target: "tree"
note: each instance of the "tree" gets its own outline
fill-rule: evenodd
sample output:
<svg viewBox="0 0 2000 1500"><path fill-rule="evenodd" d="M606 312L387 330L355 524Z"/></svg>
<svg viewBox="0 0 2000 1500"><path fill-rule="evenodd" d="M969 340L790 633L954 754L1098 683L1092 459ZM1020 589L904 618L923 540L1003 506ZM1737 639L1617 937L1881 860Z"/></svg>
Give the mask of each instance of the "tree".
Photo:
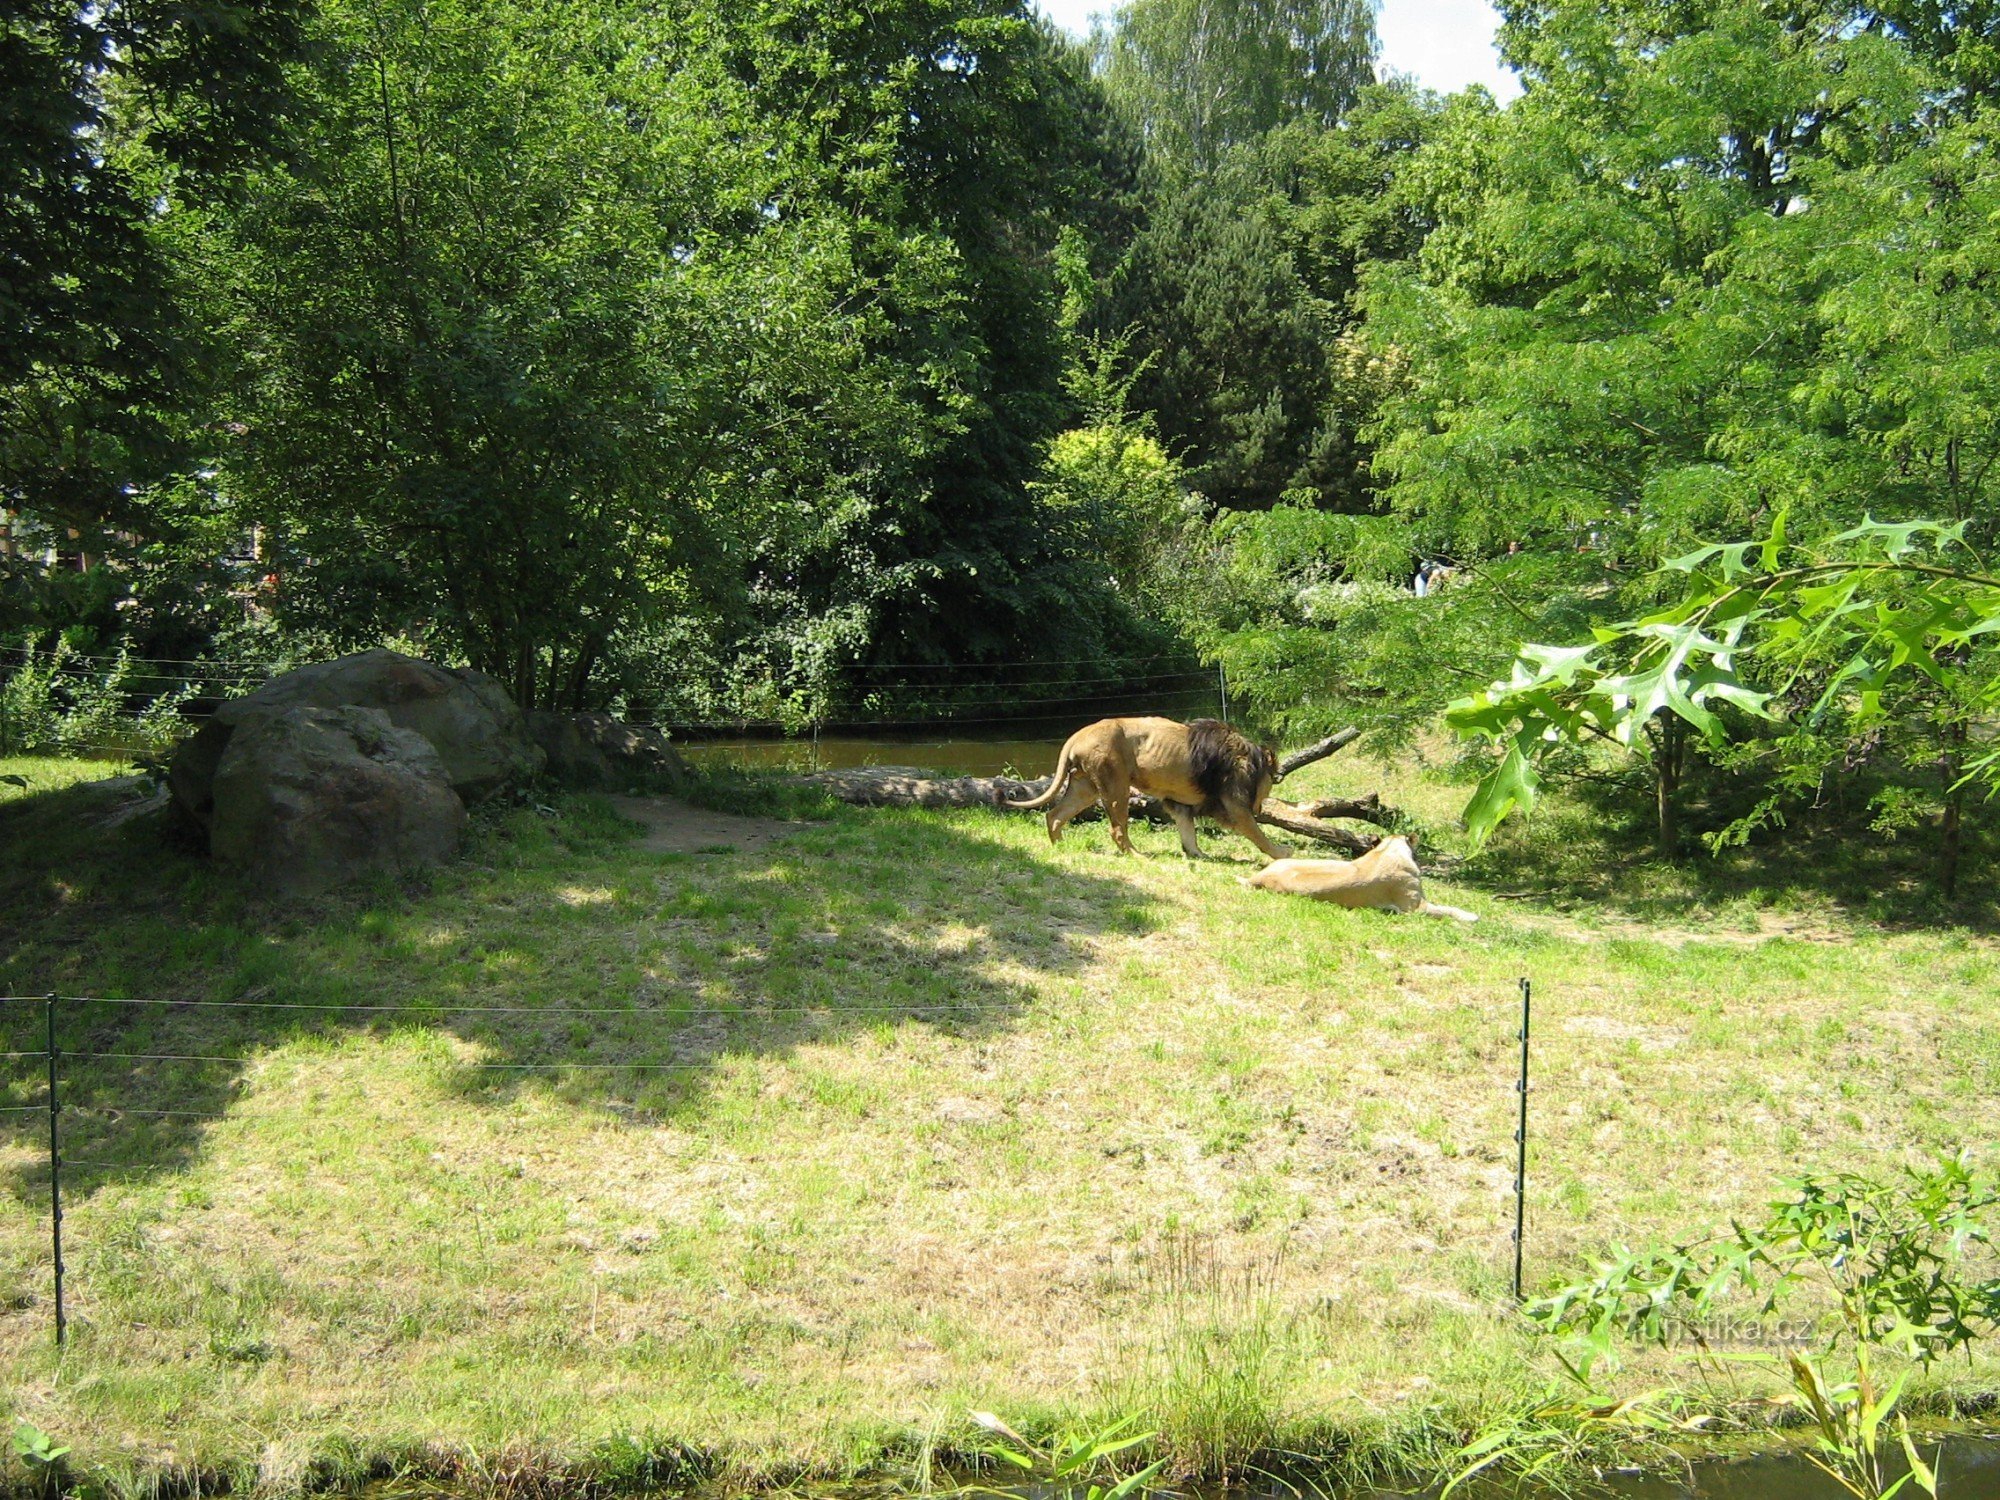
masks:
<svg viewBox="0 0 2000 1500"><path fill-rule="evenodd" d="M0 42L0 479L0 509L24 514L57 537L75 533L84 552L102 552L109 528L146 527L140 486L168 471L180 452L176 407L200 376L172 254L171 210L180 204L212 202L281 135L290 100L282 67L300 45L304 0L113 0L85 6L62 0L24 0L10 6Z"/></svg>
<svg viewBox="0 0 2000 1500"><path fill-rule="evenodd" d="M1379 508L1372 445L1365 435L1383 398L1396 386L1402 363L1369 347L1359 289L1367 267L1414 260L1435 223L1431 207L1410 190L1407 170L1438 128L1446 102L1403 79L1365 87L1334 128L1277 131L1265 141L1266 175L1285 190L1266 197L1304 287L1325 309L1334 328L1308 478L1323 507L1357 514Z"/></svg>
<svg viewBox="0 0 2000 1500"><path fill-rule="evenodd" d="M1352 106L1330 128L1287 132L1276 138L1271 174L1292 184L1287 200L1293 205L1287 223L1302 276L1315 295L1345 310L1352 308L1364 265L1409 261L1417 255L1435 223L1433 207L1411 191L1405 181L1407 167L1437 131L1447 106L1444 98L1405 79L1393 78L1361 88Z"/></svg>
<svg viewBox="0 0 2000 1500"><path fill-rule="evenodd" d="M1373 75L1376 5L1369 0L1133 0L1118 15L1110 33L1100 39L1106 82L1115 100L1138 122L1151 155L1174 172L1199 173L1217 167L1232 147L1253 144L1270 131L1298 121L1325 128L1341 118Z"/></svg>
<svg viewBox="0 0 2000 1500"><path fill-rule="evenodd" d="M870 347L914 370L949 361L963 385L954 431L894 485L879 485L868 526L763 570L784 582L763 598L776 657L787 657L800 633L785 621L847 619L843 658L861 665L912 663L939 666L1031 657L1101 657L1117 647L1124 614L1097 581L1074 574L1030 493L1048 443L1075 415L1062 382L1070 345L1062 327L1056 244L1072 228L1100 260L1127 231L1136 149L1088 72L1087 58L1016 0L899 0L858 10L844 0L747 7L727 32L731 70L755 81L760 108L782 113L834 157L849 152L860 166L834 188L856 213L951 247L961 295L948 321L921 303L886 303Z"/></svg>
<svg viewBox="0 0 2000 1500"><path fill-rule="evenodd" d="M1982 223L1991 127L1981 106L1955 95L1936 58L1873 11L1840 5L1779 13L1729 0L1708 0L1694 11L1553 2L1510 9L1504 41L1530 86L1507 112L1453 106L1407 176L1436 224L1415 263L1379 265L1364 275L1367 325L1379 353L1405 361L1406 375L1380 409L1376 463L1394 513L1415 537L1471 563L1518 545L1545 556L1601 602L1600 624L1615 631L1677 598L1666 563L1714 535L1755 535L1783 510L1794 543L1820 547L1864 520L1965 516L1972 545L1993 540L1988 485L1994 309ZM1680 782L1707 752L1709 736L1659 705L1625 738L1653 770L1661 841L1675 844ZM1964 722L1915 696L1903 699L1911 765L1947 755Z"/></svg>
<svg viewBox="0 0 2000 1500"><path fill-rule="evenodd" d="M1777 792L1710 839L1718 847L1781 819L1785 793L1812 789L1852 761L1852 742L1914 708L1945 728L1949 747L1937 767L1946 783L1939 881L1946 896L1954 895L1962 850L1963 792L1969 783L2000 791L2000 750L1969 759L1966 727L2000 710L2000 679L1992 643L2000 631L2000 581L1967 536L1967 524L1863 522L1815 551L1788 541L1782 516L1771 534L1757 541L1710 545L1665 565L1680 594L1667 608L1599 630L1588 644L1524 646L1510 677L1454 705L1447 718L1461 733L1486 739L1502 752L1466 807L1467 827L1482 841L1512 811L1532 808L1544 760L1559 749L1599 740L1632 748L1646 732L1664 741L1663 725L1719 747L1728 743L1731 718L1779 722L1783 730L1765 749L1783 772ZM1672 838L1671 805L1662 801L1662 842Z"/></svg>
<svg viewBox="0 0 2000 1500"><path fill-rule="evenodd" d="M508 684L524 704L579 704L620 642L665 618L742 612L769 560L811 536L838 539L965 422L968 362L955 247L932 229L899 227L891 163L908 109L906 77L879 83L872 126L830 142L762 99L732 62L722 10L667 16L641 7L329 1L314 22L312 61L298 76L311 123L298 161L262 171L214 236L208 271L230 313L240 435L225 455L228 479L285 540L284 613L355 639L415 626ZM873 193L890 211L856 213Z"/></svg>
<svg viewBox="0 0 2000 1500"><path fill-rule="evenodd" d="M1148 148L1147 217L1117 275L1099 332L1131 326L1146 370L1134 398L1157 415L1162 436L1187 464L1191 483L1219 507L1269 507L1288 491L1308 490L1342 502L1352 498L1357 463L1351 426L1336 413L1340 382L1332 350L1347 321L1346 285L1312 275L1336 230L1324 209L1307 229L1300 205L1315 186L1312 163L1367 91L1375 46L1373 5L1346 0L1137 0L1098 41L1107 90L1120 111L1136 124Z"/></svg>
<svg viewBox="0 0 2000 1500"><path fill-rule="evenodd" d="M1319 490L1337 479L1327 458L1323 411L1330 397L1330 351L1339 330L1337 309L1308 289L1270 206L1259 162L1246 150L1215 173L1162 188L1131 251L1107 321L1135 329L1134 351L1146 367L1133 392L1136 404L1157 414L1163 438L1186 457L1190 483L1220 508L1267 508L1288 490Z"/></svg>

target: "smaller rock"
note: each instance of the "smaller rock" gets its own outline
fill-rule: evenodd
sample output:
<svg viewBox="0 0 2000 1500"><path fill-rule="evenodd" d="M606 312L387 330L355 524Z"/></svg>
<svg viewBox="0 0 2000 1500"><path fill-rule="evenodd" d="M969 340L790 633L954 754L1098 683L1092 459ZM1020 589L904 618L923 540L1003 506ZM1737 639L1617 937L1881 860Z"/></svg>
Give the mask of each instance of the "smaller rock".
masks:
<svg viewBox="0 0 2000 1500"><path fill-rule="evenodd" d="M234 732L215 771L210 843L216 861L245 874L267 894L309 896L373 872L399 873L448 859L459 850L468 816L437 751L421 734L395 726L380 710L356 707L322 708L301 706L270 713Z"/></svg>
<svg viewBox="0 0 2000 1500"><path fill-rule="evenodd" d="M529 715L529 730L547 758L547 773L561 785L584 789L679 790L688 780L688 766L664 733L653 726L629 724L608 714L589 712L570 715L538 710Z"/></svg>
<svg viewBox="0 0 2000 1500"><path fill-rule="evenodd" d="M609 765L572 716L545 710L532 710L527 715L528 730L545 755L545 775L559 785L580 788L596 788L606 785L611 774Z"/></svg>

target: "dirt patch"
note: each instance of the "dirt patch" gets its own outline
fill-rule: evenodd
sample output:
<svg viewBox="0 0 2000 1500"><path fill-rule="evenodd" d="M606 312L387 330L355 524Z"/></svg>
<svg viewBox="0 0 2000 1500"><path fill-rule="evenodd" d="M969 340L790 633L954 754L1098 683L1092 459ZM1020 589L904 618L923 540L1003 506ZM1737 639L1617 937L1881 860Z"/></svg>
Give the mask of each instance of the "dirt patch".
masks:
<svg viewBox="0 0 2000 1500"><path fill-rule="evenodd" d="M1813 917L1761 911L1754 914L1755 927L1735 930L1714 926L1697 930L1610 912L1587 925L1562 913L1520 913L1515 916L1516 926L1535 928L1584 944L1621 939L1655 942L1671 948L1707 945L1752 949L1775 938L1839 946L1851 944L1854 935Z"/></svg>
<svg viewBox="0 0 2000 1500"><path fill-rule="evenodd" d="M1611 1041L1632 1041L1644 1052L1660 1052L1680 1047L1687 1039L1685 1033L1674 1028L1638 1024L1612 1017L1589 1015L1579 1015L1564 1018L1561 1028L1569 1034Z"/></svg>
<svg viewBox="0 0 2000 1500"><path fill-rule="evenodd" d="M735 815L699 808L669 797L617 795L608 800L621 815L644 826L638 847L653 852L683 853L727 849L750 852L812 827L811 823Z"/></svg>

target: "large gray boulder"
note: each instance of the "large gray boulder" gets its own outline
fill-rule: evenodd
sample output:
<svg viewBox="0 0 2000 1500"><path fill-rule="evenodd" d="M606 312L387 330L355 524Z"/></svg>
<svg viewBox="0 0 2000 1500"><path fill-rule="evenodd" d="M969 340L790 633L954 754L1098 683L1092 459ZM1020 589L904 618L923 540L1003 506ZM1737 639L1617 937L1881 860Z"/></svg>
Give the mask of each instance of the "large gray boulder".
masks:
<svg viewBox="0 0 2000 1500"><path fill-rule="evenodd" d="M216 803L213 782L234 735L279 713L298 707L363 707L380 711L392 724L422 736L434 748L456 793L469 804L531 779L542 769L544 757L517 705L496 681L473 670L452 670L381 647L287 672L246 696L223 703L175 755L167 778L176 810L198 829L208 829Z"/></svg>
<svg viewBox="0 0 2000 1500"><path fill-rule="evenodd" d="M262 892L283 896L311 896L368 873L402 873L450 858L460 847L468 821L465 806L451 785L443 760L428 740L372 708L292 706L261 715L234 732L214 772L210 848L218 863L243 874Z"/></svg>
<svg viewBox="0 0 2000 1500"><path fill-rule="evenodd" d="M528 715L529 730L545 754L547 774L563 786L591 789L620 789L679 790L689 776L686 763L662 731L652 726L629 724L605 713L588 712L571 715L537 710Z"/></svg>

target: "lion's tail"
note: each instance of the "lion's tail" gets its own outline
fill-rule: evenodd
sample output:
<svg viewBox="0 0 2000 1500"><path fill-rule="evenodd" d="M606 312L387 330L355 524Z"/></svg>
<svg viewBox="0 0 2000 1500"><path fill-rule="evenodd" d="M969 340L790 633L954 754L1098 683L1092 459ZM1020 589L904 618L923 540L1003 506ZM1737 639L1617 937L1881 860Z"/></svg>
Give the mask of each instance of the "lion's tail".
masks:
<svg viewBox="0 0 2000 1500"><path fill-rule="evenodd" d="M1426 900L1417 910L1422 915L1456 920L1467 923L1473 923L1479 920L1476 914L1467 910Z"/></svg>
<svg viewBox="0 0 2000 1500"><path fill-rule="evenodd" d="M1069 752L1067 744L1060 755L1049 786L1042 794L1025 801L1009 801L1006 805L1015 809L1032 810L1048 807L1064 794L1073 775L1073 766Z"/></svg>

